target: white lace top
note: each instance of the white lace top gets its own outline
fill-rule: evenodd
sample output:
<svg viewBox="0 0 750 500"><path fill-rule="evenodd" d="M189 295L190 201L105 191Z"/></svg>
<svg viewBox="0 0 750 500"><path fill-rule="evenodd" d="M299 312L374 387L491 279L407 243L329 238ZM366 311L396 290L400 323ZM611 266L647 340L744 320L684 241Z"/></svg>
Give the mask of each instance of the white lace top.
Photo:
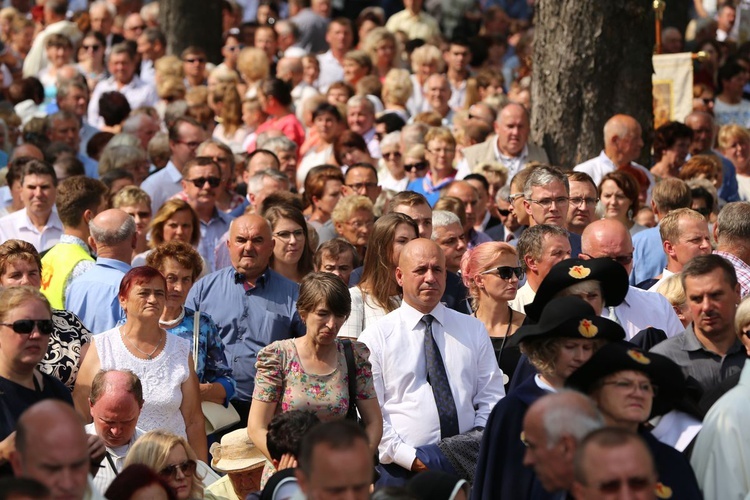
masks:
<svg viewBox="0 0 750 500"><path fill-rule="evenodd" d="M166 334L166 343L161 353L151 360L137 358L128 350L120 333L120 328L116 327L93 337L103 370L114 369L129 369L140 378L143 388L144 403L137 426L146 432L161 429L186 438L186 427L180 408L182 397L181 387L189 375L189 355L192 347L190 342L175 335Z"/></svg>

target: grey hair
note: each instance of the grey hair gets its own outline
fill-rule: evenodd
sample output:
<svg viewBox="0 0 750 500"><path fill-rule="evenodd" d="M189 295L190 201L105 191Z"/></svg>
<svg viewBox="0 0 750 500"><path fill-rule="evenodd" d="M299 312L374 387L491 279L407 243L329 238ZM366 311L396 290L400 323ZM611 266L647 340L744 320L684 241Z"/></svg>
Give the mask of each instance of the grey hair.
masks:
<svg viewBox="0 0 750 500"><path fill-rule="evenodd" d="M136 231L135 219L132 217L127 217L123 225L113 230L109 230L96 226L93 218L89 223L89 230L92 237L98 245L113 246L128 240L132 239Z"/></svg>
<svg viewBox="0 0 750 500"><path fill-rule="evenodd" d="M502 200L507 201L510 195L510 187L507 185L505 185L499 189L496 194L495 199L496 202Z"/></svg>
<svg viewBox="0 0 750 500"><path fill-rule="evenodd" d="M542 165L533 170L527 179L524 185L524 195L526 199L531 199L531 188L538 186L545 186L555 181L558 181L564 184L566 192L569 192L569 182L567 176L559 168L546 165Z"/></svg>
<svg viewBox="0 0 750 500"><path fill-rule="evenodd" d="M114 18L117 14L116 7L108 2L103 0L98 0L92 3L91 3L88 10L89 14L94 10L99 7L105 8L108 13Z"/></svg>
<svg viewBox="0 0 750 500"><path fill-rule="evenodd" d="M354 106L363 106L370 110L373 115L375 112L375 108L372 102L365 96L359 95L355 95L348 100L346 104L347 108Z"/></svg>
<svg viewBox="0 0 750 500"><path fill-rule="evenodd" d="M256 173L249 179L247 189L249 193L256 195L263 189L263 180L267 177L277 181L284 182L288 185L289 183L289 179L286 174L274 169L266 169Z"/></svg>
<svg viewBox="0 0 750 500"><path fill-rule="evenodd" d="M567 230L561 227L557 226L543 224L534 226L528 228L522 233L517 246L519 259L524 270L528 270L524 259L527 255L537 261L541 258L545 240L547 236L560 236L568 238L569 234Z"/></svg>
<svg viewBox="0 0 750 500"><path fill-rule="evenodd" d="M123 123L122 128L122 132L131 135L135 135L138 131L143 125L145 120L149 120L156 121L151 117L144 113L139 113L135 114L131 114Z"/></svg>
<svg viewBox="0 0 750 500"><path fill-rule="evenodd" d="M432 241L437 238L436 229L454 224L461 226L461 222L458 216L451 212L439 210L435 210L432 214L433 231L431 237Z"/></svg>
<svg viewBox="0 0 750 500"><path fill-rule="evenodd" d="M401 136L401 131L395 131L390 133L389 133L381 140L380 145L381 148L389 146L400 146Z"/></svg>
<svg viewBox="0 0 750 500"><path fill-rule="evenodd" d="M733 202L726 205L722 208L718 215L717 223L719 244L734 244L746 242L750 240L750 202Z"/></svg>
<svg viewBox="0 0 750 500"><path fill-rule="evenodd" d="M138 148L142 147L140 139L134 135L124 132L122 132L115 135L107 144L104 150L112 148L116 146L129 146Z"/></svg>
<svg viewBox="0 0 750 500"><path fill-rule="evenodd" d="M297 148L297 144L286 136L284 135L270 138L263 144L263 148L272 152L278 156L278 152L296 152Z"/></svg>
<svg viewBox="0 0 750 500"><path fill-rule="evenodd" d="M545 411L542 417L542 423L545 430L547 441L547 447L550 449L559 443L560 439L567 435L573 437L579 444L590 432L604 427L604 421L601 414L592 401L589 401L589 405L588 412L579 406L569 405L557 405ZM559 394L566 392L575 392L573 391L561 391Z"/></svg>
<svg viewBox="0 0 750 500"><path fill-rule="evenodd" d="M557 298L566 297L576 295L592 293L597 292L602 293L601 282L597 280L585 280L569 286L557 292L554 297Z"/></svg>
<svg viewBox="0 0 750 500"><path fill-rule="evenodd" d="M102 152L98 166L98 170L101 175L114 169L121 169L130 171L141 163L148 162L148 157L146 153L142 148L138 147L124 145L108 146Z"/></svg>

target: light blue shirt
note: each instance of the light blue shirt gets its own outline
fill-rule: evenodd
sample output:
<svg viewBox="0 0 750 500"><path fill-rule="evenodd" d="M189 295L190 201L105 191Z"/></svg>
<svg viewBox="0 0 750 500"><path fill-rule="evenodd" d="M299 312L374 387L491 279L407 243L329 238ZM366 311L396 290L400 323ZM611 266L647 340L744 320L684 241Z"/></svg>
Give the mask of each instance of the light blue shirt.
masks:
<svg viewBox="0 0 750 500"><path fill-rule="evenodd" d="M151 206L152 214L156 214L164 202L182 190L181 182L182 178L182 174L170 160L164 168L146 178L140 186L151 198L152 202Z"/></svg>
<svg viewBox="0 0 750 500"><path fill-rule="evenodd" d="M266 270L256 282L255 287L246 291L243 282L236 282L237 272L232 266L215 272L199 280L190 291L185 306L210 315L216 323L226 350L226 356L236 382L237 392L235 399L248 402L252 399L257 352L274 341L303 336L306 330L296 309L299 286L270 269Z"/></svg>
<svg viewBox="0 0 750 500"><path fill-rule="evenodd" d="M99 257L93 267L71 282L67 290L65 301L65 308L78 316L83 324L93 333L97 334L114 328L124 316L124 312L119 304L118 295L120 283L125 273L130 270L131 266L118 260Z"/></svg>
<svg viewBox="0 0 750 500"><path fill-rule="evenodd" d="M230 223L233 218L229 215L219 210L215 210L214 215L207 223L201 220L200 225L201 238L197 249L200 254L208 264L209 268L208 273L217 270L215 248L222 238L222 236L228 232Z"/></svg>
<svg viewBox="0 0 750 500"><path fill-rule="evenodd" d="M633 262L633 269L630 276L630 285L636 285L644 281L655 277L661 274L667 263L666 255L663 250L662 242L658 226L638 232L633 238L634 253Z"/></svg>

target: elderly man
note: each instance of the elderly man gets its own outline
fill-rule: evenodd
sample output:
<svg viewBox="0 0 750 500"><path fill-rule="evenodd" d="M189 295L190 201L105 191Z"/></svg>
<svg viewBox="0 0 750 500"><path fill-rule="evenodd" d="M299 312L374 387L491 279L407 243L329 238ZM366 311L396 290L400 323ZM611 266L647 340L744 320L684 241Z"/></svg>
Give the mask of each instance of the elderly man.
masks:
<svg viewBox="0 0 750 500"><path fill-rule="evenodd" d="M356 250L353 245L341 238L335 238L324 243L318 248L313 257L314 270L317 272L328 272L340 277L343 282L349 286L354 286L350 284L350 279L355 269L359 267L360 261ZM361 278L361 268L359 274Z"/></svg>
<svg viewBox="0 0 750 500"><path fill-rule="evenodd" d="M352 48L353 40L353 35L352 24L350 20L345 18L338 18L331 21L326 32L325 40L329 47L328 51L318 56L320 68L320 73L318 81L318 88L324 93L332 83L344 80L343 64L343 60L346 53Z"/></svg>
<svg viewBox="0 0 750 500"><path fill-rule="evenodd" d="M451 99L452 92L450 82L445 74L435 73L428 77L424 85L424 93L427 110L437 113L441 117L442 126L447 128L452 129L455 112L451 107L449 103Z"/></svg>
<svg viewBox="0 0 750 500"><path fill-rule="evenodd" d="M568 172L567 175L569 182L569 200L568 211L566 221L566 226L569 231L580 236L587 225L596 220L596 208L598 200L598 189L589 175L582 172Z"/></svg>
<svg viewBox="0 0 750 500"><path fill-rule="evenodd" d="M342 189L342 196L358 195L365 196L374 204L375 204L382 191L382 187L378 184L378 176L376 168L372 165L368 163L359 163L349 167L346 172L344 186Z"/></svg>
<svg viewBox="0 0 750 500"><path fill-rule="evenodd" d="M101 126L103 121L99 114L99 99L105 92L118 91L124 95L132 109L147 106L154 106L158 100L155 87L142 81L139 76L135 74L136 64L135 55L129 45L124 43L113 46L109 56L108 69L112 76L98 83L92 94L88 112L88 122L95 126Z"/></svg>
<svg viewBox="0 0 750 500"><path fill-rule="evenodd" d="M439 198L441 190L455 180L456 171L453 166L456 150L456 141L454 136L444 128L433 127L424 135L425 153L425 158L429 164L429 171L425 177L412 180L407 186L407 190L416 192L423 195L432 207Z"/></svg>
<svg viewBox="0 0 750 500"><path fill-rule="evenodd" d="M525 312L525 306L533 301L541 283L555 264L571 257L571 248L566 229L558 226L542 224L528 228L522 233L517 245L519 258L526 274L526 283L520 287L516 296L509 304L512 309L521 312Z"/></svg>
<svg viewBox="0 0 750 500"><path fill-rule="evenodd" d="M491 410L504 394L502 379L489 338L483 325L476 319L448 309L440 302L445 286L446 267L443 253L437 244L421 237L410 242L403 248L396 271L397 282L403 289L403 301L400 307L363 331L359 339L370 348L373 380L384 419L383 436L379 447L381 478L380 484L401 484L412 475L434 465L427 465L428 455L424 451L427 446L434 451L449 438L461 434L468 439L476 438L475 430L483 428Z"/></svg>
<svg viewBox="0 0 750 500"><path fill-rule="evenodd" d="M90 413L93 421L85 427L87 433L99 435L106 448L106 457L99 471L94 478L94 484L101 493L105 492L111 482L122 470L126 454L133 444L144 432L136 426L144 402L142 385L140 379L130 371L108 370L97 373L93 379L89 401Z"/></svg>
<svg viewBox="0 0 750 500"><path fill-rule="evenodd" d="M70 405L58 401L44 400L26 410L17 422L16 448L11 457L14 476L34 479L45 485L50 490L51 498L72 500L99 499L103 497L89 487L88 476L90 461L90 455L87 436L80 417Z"/></svg>
<svg viewBox="0 0 750 500"><path fill-rule="evenodd" d="M89 224L90 235L88 243L97 255L96 264L70 282L65 299L65 308L77 315L90 331L98 333L114 328L124 315L118 299L119 285L122 278L131 267L132 253L137 240L135 220L129 214L119 209L109 209L98 214Z"/></svg>
<svg viewBox="0 0 750 500"><path fill-rule="evenodd" d="M582 394L570 391L556 394L549 394L539 399L529 407L523 421L523 440L526 450L523 461L524 466L533 468L537 479L547 493L570 492L574 481L574 457L579 445L588 433L604 426L604 421L591 400Z"/></svg>
<svg viewBox="0 0 750 500"><path fill-rule="evenodd" d="M694 258L682 269L681 276L693 322L684 332L656 345L651 351L666 356L682 367L686 375L691 376L697 380L705 392L714 388L731 376L740 372L747 358L745 349L735 333L735 313L740 300L740 289L733 266L725 259L717 255L703 255Z"/></svg>
<svg viewBox="0 0 750 500"><path fill-rule="evenodd" d="M381 154L379 140L376 136L375 132L375 109L373 103L365 96L353 96L347 102L347 123L350 130L362 136L366 143L371 157L376 159L381 158Z"/></svg>
<svg viewBox="0 0 750 500"><path fill-rule="evenodd" d="M655 276L667 265L667 259L663 252L659 226L645 229L636 234L633 238L634 251L633 258L633 271L630 278L630 284L635 285ZM658 221L673 210L692 207L692 196L690 188L684 181L674 178L663 179L654 189L650 207Z"/></svg>
<svg viewBox="0 0 750 500"><path fill-rule="evenodd" d="M677 335L684 329L671 305L662 295L630 286L623 302L615 308L611 306L603 311L602 315L620 324L625 331L628 340L632 339L637 333L649 327L663 330L668 338ZM632 271L633 259L633 246L629 231L621 222L613 219L601 219L590 224L583 232L581 258L588 259L607 257L614 260L623 266L630 275Z"/></svg>
<svg viewBox="0 0 750 500"><path fill-rule="evenodd" d="M477 164L488 162L498 162L504 165L508 170L508 179L512 179L517 174L530 162L548 163L549 160L545 151L540 147L528 142L530 130L530 118L527 110L522 105L515 103L508 103L500 110L494 125L495 133L482 143L463 149L464 160L458 165L458 177L462 178L469 174Z"/></svg>
<svg viewBox="0 0 750 500"><path fill-rule="evenodd" d="M237 383L237 393L233 402L242 418L242 426L246 423L254 386L255 364L258 351L274 341L302 335L305 329L296 309L298 286L269 268L268 264L273 251L274 243L269 222L257 215L244 215L234 220L230 226L228 246L232 266L217 271L198 281L191 290L187 300L187 306L206 313L215 319L222 339L227 347L228 359Z"/></svg>
<svg viewBox="0 0 750 500"><path fill-rule="evenodd" d="M477 222L477 216L479 201L479 190L473 185L467 181L454 181L442 191L441 197L449 196L461 200L464 206L466 218L463 228L467 248L471 249L482 243L492 241L490 237L483 232L475 229ZM486 211L486 202L485 204L485 213ZM482 217L485 217L483 212Z"/></svg>
<svg viewBox="0 0 750 500"><path fill-rule="evenodd" d="M147 178L141 185L142 189L148 193L152 201L152 213L156 214L165 201L182 190L182 171L188 161L196 156L196 150L205 139L205 132L200 124L191 118L178 118L169 130L169 146L171 154L170 159L165 167Z"/></svg>
<svg viewBox="0 0 750 500"><path fill-rule="evenodd" d="M432 230L431 239L440 246L443 252L447 271L454 274L459 272L462 257L467 249L467 242L464 229L458 216L450 212L438 210L432 213Z"/></svg>
<svg viewBox="0 0 750 500"><path fill-rule="evenodd" d="M73 114L77 117L80 128L79 134L80 138L78 151L81 155L86 153L86 146L93 135L99 132L97 128L89 124L85 121L89 102L89 88L83 78L74 78L69 80L58 81L56 98L59 109Z"/></svg>
<svg viewBox="0 0 750 500"><path fill-rule="evenodd" d="M125 19L123 23L123 35L124 39L136 42L146 28L146 25L140 13L130 13Z"/></svg>
<svg viewBox="0 0 750 500"><path fill-rule="evenodd" d="M487 234L495 241L507 242L512 244L516 243L527 226L521 224L518 215L509 201L511 192L509 186L504 186L496 192L495 201L499 216L500 224L494 226L487 230ZM528 218L528 213L527 215L524 210L523 214Z"/></svg>
<svg viewBox="0 0 750 500"><path fill-rule="evenodd" d="M89 7L89 16L91 23L90 29L101 33L105 36L107 52L114 45L124 40L123 35L115 34L112 30L117 10L113 2L109 2L105 0L96 0Z"/></svg>
<svg viewBox="0 0 750 500"><path fill-rule="evenodd" d="M29 242L40 252L48 249L58 243L63 231L62 223L55 209L55 205L57 186L57 177L52 166L42 161L32 160L22 166L19 178L21 187L20 197L25 208L0 218L0 241L6 241L10 239L19 239Z"/></svg>
<svg viewBox="0 0 750 500"><path fill-rule="evenodd" d="M290 184L296 183L296 176L298 161L298 148L297 144L286 136L281 135L277 137L272 137L265 141L262 146L263 149L272 153L276 156L279 164L278 170L287 175Z"/></svg>
<svg viewBox="0 0 750 500"><path fill-rule="evenodd" d="M722 184L719 189L718 194L720 198L728 202L739 201L738 188L736 176L736 171L731 161L713 149L715 143L716 129L714 118L711 114L700 111L695 111L686 117L684 123L693 130L693 139L690 148L690 155L705 154L711 154L721 159L723 174Z"/></svg>
<svg viewBox="0 0 750 500"><path fill-rule="evenodd" d="M648 446L638 434L624 429L609 427L595 431L585 438L577 448L574 465L575 479L572 490L573 496L576 500L599 500L611 498L629 498L643 500L653 500L657 498L670 498L657 484L657 473L653 457ZM707 497L711 498L731 498L729 497Z"/></svg>
<svg viewBox="0 0 750 500"><path fill-rule="evenodd" d="M159 120L145 113L131 114L123 123L121 132L133 135L139 139L141 148L147 152L149 143L154 136L160 131L160 124Z"/></svg>
<svg viewBox="0 0 750 500"><path fill-rule="evenodd" d="M80 133L81 122L75 114L67 111L59 111L46 117L46 125L47 137L51 143L58 142L62 143L69 147L75 152L76 156L83 164L86 176L96 179L99 177L98 167L98 163L87 156L79 152L81 138Z"/></svg>
<svg viewBox="0 0 750 500"><path fill-rule="evenodd" d="M656 291L662 280L681 271L684 266L695 256L711 254L712 249L710 235L707 221L700 213L688 208L680 208L670 212L660 221L659 230L664 252L667 258L667 264L660 276L638 284L639 288Z"/></svg>
<svg viewBox="0 0 750 500"><path fill-rule="evenodd" d="M651 192L655 184L653 176L646 168L634 162L640 155L643 145L641 125L632 117L627 115L619 114L609 119L604 126L604 149L598 157L589 160L576 166L573 170L587 173L594 181L596 185L600 184L602 177L608 173L617 169L621 169L635 176L638 181L641 191L646 193L645 201L650 202Z"/></svg>
<svg viewBox="0 0 750 500"><path fill-rule="evenodd" d="M736 202L727 205L720 211L718 219L714 229L714 236L717 242L715 253L726 259L733 265L740 288L742 297L747 296L750 292L750 202Z"/></svg>

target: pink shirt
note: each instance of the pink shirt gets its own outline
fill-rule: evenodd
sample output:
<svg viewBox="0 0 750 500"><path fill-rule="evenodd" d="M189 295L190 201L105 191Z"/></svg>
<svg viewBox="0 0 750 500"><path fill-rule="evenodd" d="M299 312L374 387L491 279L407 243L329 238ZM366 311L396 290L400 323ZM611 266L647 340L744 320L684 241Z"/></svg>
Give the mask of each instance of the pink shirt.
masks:
<svg viewBox="0 0 750 500"><path fill-rule="evenodd" d="M300 148L305 139L305 132L302 124L292 112L283 117L276 119L270 118L256 129L256 137L265 131L270 130L279 130L290 139L296 143ZM248 153L255 151L255 141L248 146Z"/></svg>

